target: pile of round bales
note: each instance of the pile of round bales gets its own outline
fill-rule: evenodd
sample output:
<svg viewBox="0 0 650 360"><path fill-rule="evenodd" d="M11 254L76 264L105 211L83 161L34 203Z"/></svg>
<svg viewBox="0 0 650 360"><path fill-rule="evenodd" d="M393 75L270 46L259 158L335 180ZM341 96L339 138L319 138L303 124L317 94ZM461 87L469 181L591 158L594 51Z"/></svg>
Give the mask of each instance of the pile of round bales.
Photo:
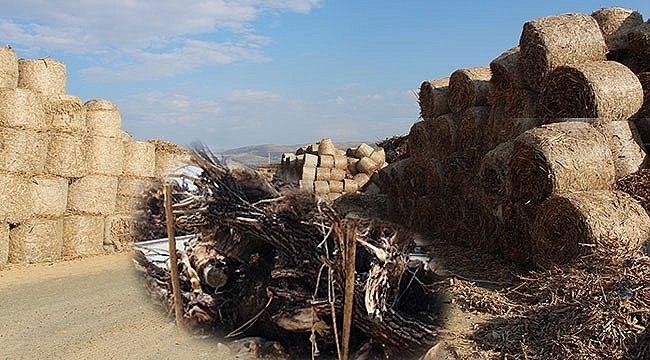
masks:
<svg viewBox="0 0 650 360"><path fill-rule="evenodd" d="M375 172L386 166L386 156L383 148L378 146L374 148L367 144L363 143L354 148L350 148L345 151L337 149L330 138L324 138L316 143L301 147L294 153L287 153L283 154L281 163L278 167L276 177L288 183L295 183L302 189L315 193L318 197L332 201L347 193L355 193L363 188L368 183Z"/></svg>
<svg viewBox="0 0 650 360"><path fill-rule="evenodd" d="M487 66L458 69L445 78L424 81L419 90L420 121L412 125L408 137L409 158L392 163L380 172L382 190L387 193L389 217L437 237L493 251L523 265L545 267L570 261L596 247L619 247L629 252L639 250L643 242L650 241L650 218L633 196L614 188L616 181L649 166L646 146L650 140L650 55L650 23L645 23L638 12L620 8L606 8L589 14L571 13L535 19L524 24L518 45L506 50Z"/></svg>
<svg viewBox="0 0 650 360"><path fill-rule="evenodd" d="M107 100L97 99L84 102L77 96L66 94L66 64L49 58L32 60L18 59L14 50L8 46L0 48L0 176L3 190L0 194L0 268L8 263L27 263L53 261L61 259L118 250L133 240L133 232L142 195L150 188L155 178L165 176L176 163L172 157L187 157L189 152L179 150L174 145L162 146L163 142L134 141L121 127L121 115L116 105Z"/></svg>

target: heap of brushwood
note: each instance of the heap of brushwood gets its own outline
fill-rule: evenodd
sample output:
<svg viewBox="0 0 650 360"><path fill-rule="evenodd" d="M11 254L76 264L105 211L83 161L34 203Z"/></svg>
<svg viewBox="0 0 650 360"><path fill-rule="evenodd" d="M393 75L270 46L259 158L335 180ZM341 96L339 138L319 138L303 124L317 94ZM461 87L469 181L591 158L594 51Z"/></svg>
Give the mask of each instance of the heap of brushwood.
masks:
<svg viewBox="0 0 650 360"><path fill-rule="evenodd" d="M376 356L412 356L423 353L437 341L441 324L441 300L428 286L440 280L422 262L409 255L415 246L412 233L393 224L376 219L349 216L343 217L329 204L306 192L270 184L264 177L249 169L230 169L203 146L195 146L191 161L202 170L198 176L191 178L197 190L184 192L173 206L177 225L200 234L178 254L185 321L194 327L230 339L258 336L281 343L288 352L298 357L319 354L324 358L340 355L344 298L346 242L356 243L353 310L350 349L357 352L362 347ZM144 270L147 287L167 308L172 308L172 290L168 271L140 254L135 257Z"/></svg>

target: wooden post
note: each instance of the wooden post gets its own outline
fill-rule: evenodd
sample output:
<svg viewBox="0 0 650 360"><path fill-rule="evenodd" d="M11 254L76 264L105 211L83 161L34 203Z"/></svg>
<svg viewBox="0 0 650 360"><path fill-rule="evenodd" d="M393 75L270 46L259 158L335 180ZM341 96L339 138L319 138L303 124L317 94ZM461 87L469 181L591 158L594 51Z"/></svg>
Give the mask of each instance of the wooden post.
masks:
<svg viewBox="0 0 650 360"><path fill-rule="evenodd" d="M351 332L355 283L356 244L356 238L358 219L353 216L348 216L346 219L345 246L344 256L345 266L345 278L344 308L343 321L342 346L342 360L348 360L349 354L349 344Z"/></svg>
<svg viewBox="0 0 650 360"><path fill-rule="evenodd" d="M179 277L178 266L176 251L176 246L174 222L174 216L172 210L172 188L171 184L164 184L164 200L166 221L169 247L169 257L171 278L175 313L175 319L177 327L181 329L184 329L183 312L183 305L182 301Z"/></svg>

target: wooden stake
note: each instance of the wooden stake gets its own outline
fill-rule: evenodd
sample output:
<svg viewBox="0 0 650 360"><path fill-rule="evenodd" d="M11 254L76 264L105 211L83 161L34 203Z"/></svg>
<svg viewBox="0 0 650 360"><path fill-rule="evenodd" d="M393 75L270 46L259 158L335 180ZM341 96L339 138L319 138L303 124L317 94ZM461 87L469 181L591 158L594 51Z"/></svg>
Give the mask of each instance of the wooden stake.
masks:
<svg viewBox="0 0 650 360"><path fill-rule="evenodd" d="M165 212L168 238L169 248L169 255L171 278L174 302L175 316L176 326L182 330L184 327L183 314L183 306L181 293L177 258L176 251L176 246L174 220L174 216L172 210L172 188L171 184L164 184L164 194Z"/></svg>
<svg viewBox="0 0 650 360"><path fill-rule="evenodd" d="M346 224L344 262L345 260L345 275L346 279L345 283L344 304L343 324L342 343L342 360L348 360L349 354L349 345L352 322L353 306L355 283L356 244L356 238L358 219L352 216L348 216Z"/></svg>

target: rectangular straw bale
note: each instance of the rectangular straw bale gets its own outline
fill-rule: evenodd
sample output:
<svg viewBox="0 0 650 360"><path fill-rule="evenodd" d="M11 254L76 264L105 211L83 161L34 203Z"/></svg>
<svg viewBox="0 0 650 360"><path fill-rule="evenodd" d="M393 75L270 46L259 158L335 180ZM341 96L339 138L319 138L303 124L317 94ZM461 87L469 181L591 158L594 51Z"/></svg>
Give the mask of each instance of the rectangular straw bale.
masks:
<svg viewBox="0 0 650 360"><path fill-rule="evenodd" d="M54 60L47 57L40 59L19 59L18 62L19 69L18 88L26 88L46 95L59 94L66 94L66 67L65 63Z"/></svg>
<svg viewBox="0 0 650 360"><path fill-rule="evenodd" d="M124 159L122 167L124 176L147 177L155 177L156 160L155 145L146 141L126 141L124 144Z"/></svg>
<svg viewBox="0 0 650 360"><path fill-rule="evenodd" d="M365 143L361 143L357 148L353 150L351 154L347 156L352 156L357 158L360 159L364 157L369 157L372 153L374 149L369 145Z"/></svg>
<svg viewBox="0 0 650 360"><path fill-rule="evenodd" d="M316 178L316 171L317 167L315 166L303 166L302 171L301 180L311 181L313 182Z"/></svg>
<svg viewBox="0 0 650 360"><path fill-rule="evenodd" d="M323 155L319 155L319 161L318 166L324 168L333 168L334 166L334 155L331 155L325 154Z"/></svg>
<svg viewBox="0 0 650 360"><path fill-rule="evenodd" d="M375 163L380 165L380 168L386 161L386 156L384 148L380 146L378 146L374 148L372 153L370 154L369 158L375 162Z"/></svg>
<svg viewBox="0 0 650 360"><path fill-rule="evenodd" d="M101 175L108 175L117 176L122 175L123 171L124 155L124 143L118 138L113 138L101 136L88 136L85 141L85 158L88 174Z"/></svg>
<svg viewBox="0 0 650 360"><path fill-rule="evenodd" d="M34 175L40 174L44 172L49 143L49 138L47 134L38 131L7 128L0 127L0 170L9 172Z"/></svg>
<svg viewBox="0 0 650 360"><path fill-rule="evenodd" d="M115 212L118 177L101 175L89 175L72 181L68 190L68 202L67 209L71 212L77 214L104 215L108 215Z"/></svg>
<svg viewBox="0 0 650 360"><path fill-rule="evenodd" d="M638 170L647 166L650 160L645 151L642 139L633 121L603 121L599 119L593 125L604 135L608 142L612 155L616 172L616 180L620 179L630 174L637 172Z"/></svg>
<svg viewBox="0 0 650 360"><path fill-rule="evenodd" d="M299 187L301 190L305 190L311 193L315 192L314 191L314 181L312 180L299 180Z"/></svg>
<svg viewBox="0 0 650 360"><path fill-rule="evenodd" d="M308 153L304 154L304 162L303 166L306 167L311 167L316 168L314 167L318 166L318 156L313 154L309 154Z"/></svg>
<svg viewBox="0 0 650 360"><path fill-rule="evenodd" d="M376 171L379 170L381 165L375 162L369 157L362 157L357 163L357 168L358 172L370 175Z"/></svg>
<svg viewBox="0 0 650 360"><path fill-rule="evenodd" d="M9 252L8 262L12 263L36 263L54 261L61 259L63 240L63 217L53 219L47 218L31 218L10 229Z"/></svg>
<svg viewBox="0 0 650 360"><path fill-rule="evenodd" d="M329 181L331 178L331 169L329 168L321 167L317 167L316 170L316 175L315 179L318 181Z"/></svg>
<svg viewBox="0 0 650 360"><path fill-rule="evenodd" d="M71 258L86 255L94 255L103 253L103 247L105 226L104 217L100 215L92 215L66 214L63 219L63 244L62 255L67 258Z"/></svg>
<svg viewBox="0 0 650 360"><path fill-rule="evenodd" d="M488 99L490 92L490 87L491 71L489 66L482 66L478 67L458 69L451 74L449 84L449 92L448 101L451 112L457 115L461 114L468 108L476 106L484 106L488 105Z"/></svg>
<svg viewBox="0 0 650 360"><path fill-rule="evenodd" d="M128 131L122 130L120 133L119 138L124 142L132 141L133 140L132 136Z"/></svg>
<svg viewBox="0 0 650 360"><path fill-rule="evenodd" d="M18 88L0 88L0 126L5 127L21 129L38 130L45 130L45 110L43 102L40 95L30 90Z"/></svg>
<svg viewBox="0 0 650 360"><path fill-rule="evenodd" d="M111 245L120 251L128 248L135 240L135 234L138 221L137 217L120 215L116 215L114 216L108 216L105 218L105 222L104 245Z"/></svg>
<svg viewBox="0 0 650 360"><path fill-rule="evenodd" d="M89 135L98 136L113 137L118 138L122 136L121 121L121 117L119 109L116 104L104 99L92 99L83 104L86 111L86 122L89 134Z"/></svg>
<svg viewBox="0 0 650 360"><path fill-rule="evenodd" d="M337 154L334 158L334 167L338 169L346 169L348 165L348 157L344 154Z"/></svg>
<svg viewBox="0 0 650 360"><path fill-rule="evenodd" d="M530 88L536 91L541 91L547 77L552 71L561 66L591 61L602 61L606 59L607 45L596 20L587 14L575 13L565 14L545 17L529 21L524 24L519 42L520 53L519 58L519 66Z"/></svg>
<svg viewBox="0 0 650 360"><path fill-rule="evenodd" d="M343 181L329 181L329 192L334 193L339 193L339 194L344 192L344 186Z"/></svg>
<svg viewBox="0 0 650 360"><path fill-rule="evenodd" d="M321 195L329 193L329 181L318 180L314 182L314 193L318 195Z"/></svg>
<svg viewBox="0 0 650 360"><path fill-rule="evenodd" d="M78 134L85 134L86 130L86 110L83 105L83 101L77 96L65 94L57 94L44 97L45 119L47 129L51 131Z"/></svg>
<svg viewBox="0 0 650 360"><path fill-rule="evenodd" d="M15 51L11 46L7 45L7 46L0 47L0 88L16 88L18 84L19 69L18 68L18 60L17 55ZM1 258L0 263L1 265Z"/></svg>
<svg viewBox="0 0 650 360"><path fill-rule="evenodd" d="M434 119L439 116L450 112L448 103L449 81L449 77L436 79L425 81L421 84L418 96L418 101L420 109L420 116L425 120Z"/></svg>
<svg viewBox="0 0 650 360"><path fill-rule="evenodd" d="M55 175L70 178L76 178L81 177L87 174L87 170L85 158L84 137L77 135L62 133L49 133L49 144L44 171L47 174Z"/></svg>
<svg viewBox="0 0 650 360"><path fill-rule="evenodd" d="M33 214L38 217L47 218L59 217L63 215L66 209L67 204L68 184L68 180L64 178L55 176L35 176L31 178L29 184L30 198L33 199L32 203L33 207Z"/></svg>
<svg viewBox="0 0 650 360"><path fill-rule="evenodd" d="M31 198L30 185L31 180L28 176L6 173L0 173L0 199L0 222L14 223L18 223L30 218L33 214L33 203L34 199Z"/></svg>
<svg viewBox="0 0 650 360"><path fill-rule="evenodd" d="M10 228L8 223L0 223L0 270L8 263L9 253L9 248Z"/></svg>

